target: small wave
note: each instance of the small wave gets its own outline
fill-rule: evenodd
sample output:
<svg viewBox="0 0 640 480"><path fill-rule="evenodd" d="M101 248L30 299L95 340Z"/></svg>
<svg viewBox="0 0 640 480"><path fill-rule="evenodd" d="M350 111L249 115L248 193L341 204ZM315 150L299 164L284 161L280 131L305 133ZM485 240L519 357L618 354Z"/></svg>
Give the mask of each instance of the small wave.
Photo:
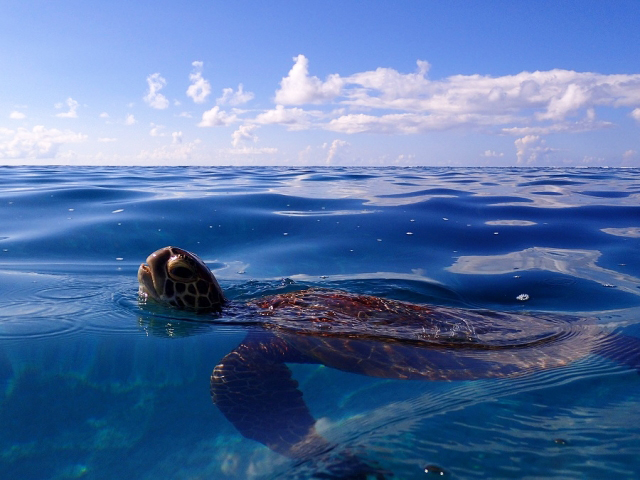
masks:
<svg viewBox="0 0 640 480"><path fill-rule="evenodd" d="M525 220L494 220L490 221L486 221L485 224L495 226L533 226L537 224L536 222Z"/></svg>
<svg viewBox="0 0 640 480"><path fill-rule="evenodd" d="M624 198L628 197L632 194L628 192L612 191L581 191L580 194L593 197L604 198Z"/></svg>
<svg viewBox="0 0 640 480"><path fill-rule="evenodd" d="M90 298L100 295L102 290L106 288L104 285L89 285L85 284L79 285L72 284L61 287L53 287L34 292L34 298L37 299L56 300L64 302Z"/></svg>
<svg viewBox="0 0 640 480"><path fill-rule="evenodd" d="M555 186L563 186L582 185L586 182L570 180L562 179L543 179L539 180L518 183L518 186L522 187L523 186L538 186L542 185Z"/></svg>
<svg viewBox="0 0 640 480"><path fill-rule="evenodd" d="M309 217L318 216L335 216L350 215L371 214L376 213L376 210L320 210L298 211L291 210L283 211L278 211L272 212L277 215L290 216L311 216Z"/></svg>

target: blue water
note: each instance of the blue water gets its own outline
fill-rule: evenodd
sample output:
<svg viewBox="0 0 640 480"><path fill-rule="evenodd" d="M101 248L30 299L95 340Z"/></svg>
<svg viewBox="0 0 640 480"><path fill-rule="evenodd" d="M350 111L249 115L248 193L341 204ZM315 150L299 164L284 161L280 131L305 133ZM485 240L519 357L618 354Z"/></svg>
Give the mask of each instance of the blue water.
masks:
<svg viewBox="0 0 640 480"><path fill-rule="evenodd" d="M509 311L541 311L595 317L602 328L640 338L640 169L256 168L91 168L19 167L0 170L0 477L14 479L309 478L317 464L282 457L259 443L242 437L212 403L208 384L214 365L241 343L250 327L228 316L209 321L151 305L138 305L136 271L149 252L173 244L197 253L213 269L234 306L259 296L321 286L424 304ZM424 467L436 464L450 478L628 478L640 476L640 376L636 371L594 354L565 367L539 371L522 377L444 382L389 380L348 373L318 365L289 365L322 436L399 479L428 478Z"/></svg>

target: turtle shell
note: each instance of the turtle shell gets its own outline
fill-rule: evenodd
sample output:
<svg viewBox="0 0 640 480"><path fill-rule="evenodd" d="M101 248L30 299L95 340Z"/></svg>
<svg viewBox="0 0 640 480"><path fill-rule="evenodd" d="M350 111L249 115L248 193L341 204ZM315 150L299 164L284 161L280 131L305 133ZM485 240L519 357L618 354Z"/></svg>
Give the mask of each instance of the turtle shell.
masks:
<svg viewBox="0 0 640 480"><path fill-rule="evenodd" d="M533 371L564 366L593 352L607 337L606 332L595 326L595 319L573 316L489 311L418 305L375 297L327 290L313 289L262 298L253 302L265 320L265 327L271 330L287 348L307 357L308 361L351 372L378 377L435 380L457 380L521 375Z"/></svg>

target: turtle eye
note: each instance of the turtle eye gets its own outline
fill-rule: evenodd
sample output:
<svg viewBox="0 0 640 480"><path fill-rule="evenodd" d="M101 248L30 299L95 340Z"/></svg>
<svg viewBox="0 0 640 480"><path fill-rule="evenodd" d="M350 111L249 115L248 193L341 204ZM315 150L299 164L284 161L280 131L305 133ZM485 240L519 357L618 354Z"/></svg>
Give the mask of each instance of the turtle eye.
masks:
<svg viewBox="0 0 640 480"><path fill-rule="evenodd" d="M196 275L194 269L188 264L180 259L178 259L169 263L168 268L168 273L171 278L178 281L191 281L195 279Z"/></svg>

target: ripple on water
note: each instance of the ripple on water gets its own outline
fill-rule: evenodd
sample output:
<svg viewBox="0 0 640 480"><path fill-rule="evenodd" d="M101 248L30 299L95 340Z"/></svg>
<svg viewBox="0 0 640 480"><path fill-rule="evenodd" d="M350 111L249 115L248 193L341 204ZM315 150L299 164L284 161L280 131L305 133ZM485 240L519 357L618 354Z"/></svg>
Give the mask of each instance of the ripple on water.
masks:
<svg viewBox="0 0 640 480"><path fill-rule="evenodd" d="M76 301L61 302L56 299L42 295L54 287L64 291L64 283L69 281L65 276L60 276L20 272L2 271L0 275L0 287L2 288L4 301L0 305L0 339L24 340L34 338L67 335L80 330L80 326L75 320L82 310L81 304Z"/></svg>
<svg viewBox="0 0 640 480"><path fill-rule="evenodd" d="M0 304L0 339L25 340L43 337L62 336L75 334L81 331L118 332L139 330L133 318L133 313L137 308L137 285L133 279L120 280L119 277L99 277L37 274L12 272L1 280L8 279L6 292L8 300ZM115 304L121 308L114 308L114 301L119 295L113 292L128 292L121 295L125 300L116 300Z"/></svg>
<svg viewBox="0 0 640 480"><path fill-rule="evenodd" d="M80 285L72 284L61 287L62 286L48 288L35 292L33 297L48 300L55 300L57 305L58 302L65 303L76 300L82 300L101 295L101 291L105 286L99 285L83 284Z"/></svg>
<svg viewBox="0 0 640 480"><path fill-rule="evenodd" d="M7 318L0 316L0 340L28 340L38 338L61 336L71 335L81 330L80 326L77 322L65 317L59 318L53 317L32 315L26 314L29 318L11 316ZM50 309L39 310L38 314L43 315L42 312Z"/></svg>
<svg viewBox="0 0 640 480"><path fill-rule="evenodd" d="M524 220L494 220L492 221L486 221L485 223L486 225L501 226L533 226L537 224L536 222Z"/></svg>

